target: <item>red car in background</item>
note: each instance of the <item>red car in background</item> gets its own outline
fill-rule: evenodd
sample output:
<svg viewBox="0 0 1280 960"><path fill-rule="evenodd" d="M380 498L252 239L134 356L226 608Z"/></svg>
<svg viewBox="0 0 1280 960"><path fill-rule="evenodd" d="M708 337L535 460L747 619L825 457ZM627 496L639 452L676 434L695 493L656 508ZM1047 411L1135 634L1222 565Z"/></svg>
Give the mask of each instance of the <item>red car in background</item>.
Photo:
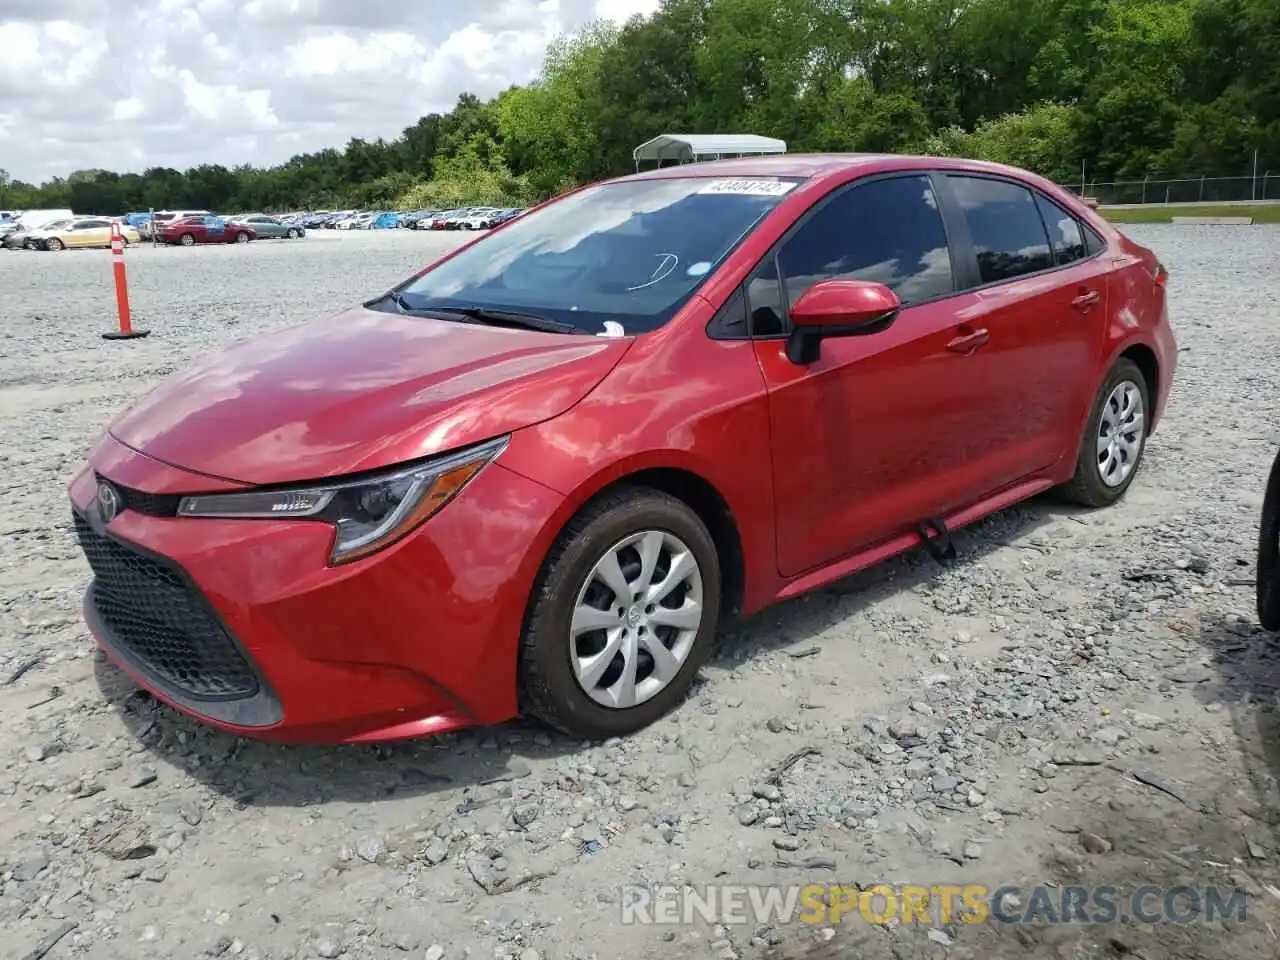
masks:
<svg viewBox="0 0 1280 960"><path fill-rule="evenodd" d="M165 224L159 229L158 239L166 243L189 246L199 244L245 243L256 238L257 234L252 228L244 224L230 222L215 216L191 216Z"/></svg>
<svg viewBox="0 0 1280 960"><path fill-rule="evenodd" d="M359 307L239 343L166 382L113 422L69 485L75 529L94 576L83 607L93 635L116 663L168 704L229 732L277 740L351 742L409 738L531 714L580 739L626 735L650 724L683 699L725 620L816 589L918 545L947 561L951 531L1053 487L1090 508L1121 502L1169 397L1178 353L1167 312L1165 267L1068 191L1020 169L959 159L868 155L786 155L674 166L584 187L524 213ZM830 656L858 657L854 643Z"/></svg>

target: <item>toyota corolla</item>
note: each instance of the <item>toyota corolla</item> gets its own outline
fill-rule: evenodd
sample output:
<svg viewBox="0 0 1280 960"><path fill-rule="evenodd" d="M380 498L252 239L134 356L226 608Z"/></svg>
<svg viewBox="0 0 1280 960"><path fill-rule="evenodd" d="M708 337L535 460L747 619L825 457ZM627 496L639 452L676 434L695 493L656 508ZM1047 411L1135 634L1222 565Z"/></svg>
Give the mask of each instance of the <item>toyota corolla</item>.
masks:
<svg viewBox="0 0 1280 960"><path fill-rule="evenodd" d="M291 741L348 742L401 739L532 715L578 738L622 736L650 724L681 702L725 621L798 595L919 545L946 562L951 531L1053 487L1090 508L1115 505L1133 482L1175 376L1176 348L1166 311L1166 268L1071 193L1019 169L953 159L794 155L677 166L588 186L529 211L357 308L237 344L175 376L114 421L69 485L76 531L94 576L83 606L92 634L118 665L169 705L232 733Z"/></svg>

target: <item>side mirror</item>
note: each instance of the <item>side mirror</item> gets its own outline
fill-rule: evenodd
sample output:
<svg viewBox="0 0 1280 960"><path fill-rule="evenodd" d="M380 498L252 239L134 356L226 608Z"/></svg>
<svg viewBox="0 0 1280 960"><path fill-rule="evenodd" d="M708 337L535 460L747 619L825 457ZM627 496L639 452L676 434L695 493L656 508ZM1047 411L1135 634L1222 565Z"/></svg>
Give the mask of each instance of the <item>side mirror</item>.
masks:
<svg viewBox="0 0 1280 960"><path fill-rule="evenodd" d="M810 364L818 359L821 340L830 337L862 336L878 333L888 328L896 318L901 308L899 297L888 287L878 282L855 280L827 280L816 283L803 293L791 307L792 330L787 343L787 358L797 364Z"/></svg>
<svg viewBox="0 0 1280 960"><path fill-rule="evenodd" d="M1097 198L1091 197L1082 198L1085 205L1092 210L1096 210L1100 207Z"/></svg>

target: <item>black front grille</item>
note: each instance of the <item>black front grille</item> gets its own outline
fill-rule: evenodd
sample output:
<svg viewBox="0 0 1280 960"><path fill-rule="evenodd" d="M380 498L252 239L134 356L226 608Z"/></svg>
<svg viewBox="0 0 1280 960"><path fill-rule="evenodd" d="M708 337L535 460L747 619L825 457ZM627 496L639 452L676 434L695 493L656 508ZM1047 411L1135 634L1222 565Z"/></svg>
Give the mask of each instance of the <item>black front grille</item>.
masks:
<svg viewBox="0 0 1280 960"><path fill-rule="evenodd" d="M111 537L96 532L84 517L74 514L75 532L95 577L89 593L94 610L109 634L105 639L145 671L186 697L208 700L226 700L249 697L257 693L259 686L256 674L203 596L179 568L161 559L142 553Z"/></svg>
<svg viewBox="0 0 1280 960"><path fill-rule="evenodd" d="M129 510L148 515L160 517L176 516L181 495L165 494L155 494L122 486L101 476L94 475L98 482L108 482L115 489L120 500L120 511Z"/></svg>

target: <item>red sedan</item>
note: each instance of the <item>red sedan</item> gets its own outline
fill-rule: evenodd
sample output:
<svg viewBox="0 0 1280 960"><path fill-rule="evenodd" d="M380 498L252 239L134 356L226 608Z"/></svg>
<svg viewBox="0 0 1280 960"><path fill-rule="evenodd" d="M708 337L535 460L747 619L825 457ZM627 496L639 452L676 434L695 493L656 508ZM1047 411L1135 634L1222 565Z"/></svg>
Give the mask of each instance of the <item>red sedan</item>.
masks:
<svg viewBox="0 0 1280 960"><path fill-rule="evenodd" d="M531 714L579 738L622 736L655 721L683 698L725 620L811 590L919 545L947 560L950 531L1053 487L1094 508L1116 504L1133 482L1175 376L1176 348L1166 309L1166 271L1152 252L1128 240L1070 193L1019 169L951 159L796 155L670 167L587 187L556 199L466 245L390 291L331 319L293 327L230 348L169 381L113 422L69 487L77 533L95 577L84 604L88 624L111 658L164 701L226 731L276 740L350 742L407 738Z"/></svg>
<svg viewBox="0 0 1280 960"><path fill-rule="evenodd" d="M215 216L191 216L165 224L158 230L158 239L166 243L189 246L199 244L244 243L256 238L256 232L247 225L227 221Z"/></svg>

